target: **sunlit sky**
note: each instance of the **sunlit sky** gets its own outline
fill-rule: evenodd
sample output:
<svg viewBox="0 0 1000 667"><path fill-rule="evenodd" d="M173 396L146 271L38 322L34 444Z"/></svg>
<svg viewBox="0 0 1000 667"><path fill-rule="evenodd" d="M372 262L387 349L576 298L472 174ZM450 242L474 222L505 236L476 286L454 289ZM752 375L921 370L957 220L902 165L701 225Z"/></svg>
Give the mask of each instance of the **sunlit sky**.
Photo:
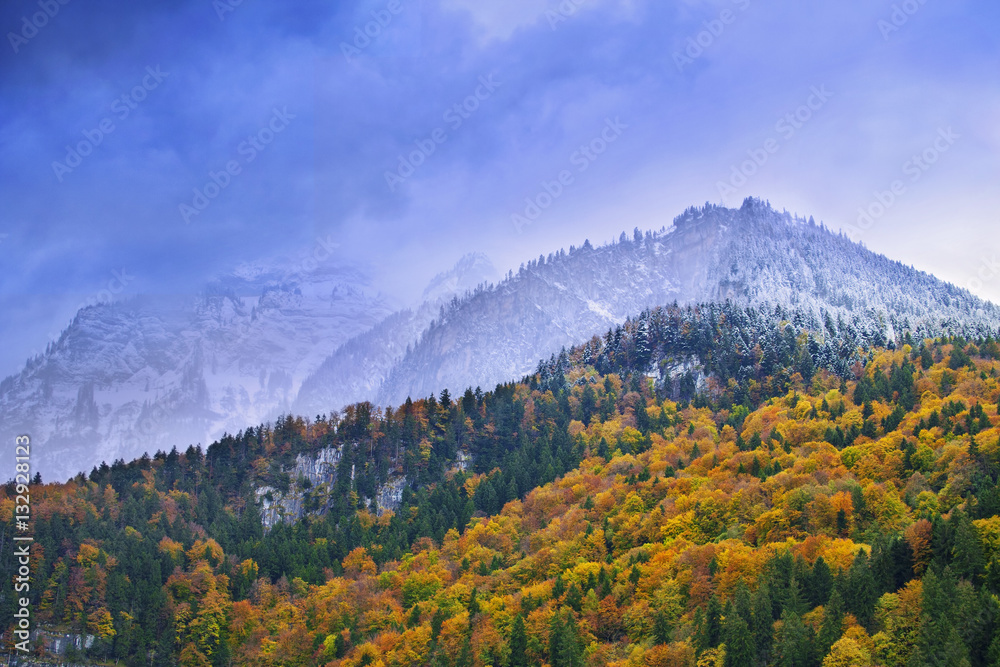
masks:
<svg viewBox="0 0 1000 667"><path fill-rule="evenodd" d="M81 300L144 293L195 293L207 277L246 261L307 253L320 242L337 244L338 259L366 266L375 288L404 303L417 297L425 282L469 251L485 251L502 271L561 247L611 240L624 230L662 227L689 205L722 202L736 207L748 195L845 229L869 247L1000 302L997 232L1000 215L1000 5L993 0L680 1L666 0L384 0L351 2L232 0L178 0L129 3L104 0L7 0L0 10L0 296L0 376L13 372L66 324ZM557 195L526 225L511 222L547 189ZM874 213L859 225L859 208Z"/></svg>

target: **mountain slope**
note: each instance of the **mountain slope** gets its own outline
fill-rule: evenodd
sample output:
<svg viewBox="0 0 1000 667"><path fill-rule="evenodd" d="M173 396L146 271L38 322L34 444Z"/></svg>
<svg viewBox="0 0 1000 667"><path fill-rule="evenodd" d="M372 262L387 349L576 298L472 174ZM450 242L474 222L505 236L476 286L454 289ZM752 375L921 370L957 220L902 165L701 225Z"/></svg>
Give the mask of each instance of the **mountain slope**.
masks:
<svg viewBox="0 0 1000 667"><path fill-rule="evenodd" d="M340 347L304 382L294 403L293 410L296 414L315 415L328 412L354 402L376 399L378 390L390 371L419 339L421 334L449 302L488 283L495 282L498 276L495 268L486 256L481 254L469 254L464 257L450 270L439 274L432 279L423 293L421 304L415 308L397 311L368 330L352 338Z"/></svg>
<svg viewBox="0 0 1000 667"><path fill-rule="evenodd" d="M10 440L14 433L29 433L36 445L32 466L46 477L66 478L103 460L127 459L161 448L208 442L225 432L277 416L288 409L303 379L349 337L371 326L392 311L383 298L366 293L366 279L352 268L321 266L308 271L278 266L248 265L211 283L200 297L142 298L84 308L46 353L29 361L22 373L0 382L0 437Z"/></svg>
<svg viewBox="0 0 1000 667"><path fill-rule="evenodd" d="M464 298L424 332L419 343L392 369L377 395L379 405L397 404L407 398L447 389L454 393L470 386L490 387L533 370L538 359L584 340L635 313L654 305L731 300L737 303L800 308L820 318L862 315L890 326L927 324L934 331L951 324L996 327L1000 320L1000 308L932 276L876 254L810 221L779 212L750 198L737 210L713 206L685 211L669 229L622 238L617 244L594 248L589 244L533 261L503 283Z"/></svg>

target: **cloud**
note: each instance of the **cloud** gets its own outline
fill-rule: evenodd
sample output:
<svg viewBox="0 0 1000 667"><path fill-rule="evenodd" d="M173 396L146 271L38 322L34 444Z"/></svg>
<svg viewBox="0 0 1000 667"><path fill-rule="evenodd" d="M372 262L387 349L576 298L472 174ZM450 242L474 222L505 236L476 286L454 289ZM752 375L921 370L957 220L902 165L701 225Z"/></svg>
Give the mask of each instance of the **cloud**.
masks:
<svg viewBox="0 0 1000 667"><path fill-rule="evenodd" d="M207 276L243 261L307 247L319 236L334 235L345 254L372 264L384 288L405 295L470 249L488 251L501 268L589 237L596 242L638 225L659 227L687 205L718 199L717 182L773 133L778 120L804 103L812 86L826 85L837 95L750 180L744 190L836 225L853 222L852 216L942 124L960 125L965 138L865 241L875 249L962 280L962 266L980 261L960 248L946 258L920 251L940 229L950 201L974 199L951 224L986 244L1000 196L991 185L997 166L995 112L1000 86L993 74L1000 50L990 28L1000 17L1000 8L984 0L927 4L886 41L877 26L892 6L856 0L818 6L754 0L664 3L647 0L402 0L393 14L387 0L352 2L241 3L221 19L208 0L130 4L73 0L18 52L0 58L0 190L4 203L0 308L24 319L0 325L7 346L0 367L13 370L34 337L57 325L38 303L73 301L65 293L97 291L112 268L135 267L136 289L167 293L194 292ZM546 213L544 219L517 234L509 217L563 169L609 118L620 117L630 128ZM177 209L233 159L242 172L186 226ZM60 183L51 165L109 116L116 128ZM239 147L285 106L297 118L249 163ZM157 65L170 75L121 120L111 107ZM385 178L440 129L444 139L396 189ZM35 4L25 0L0 6L0 29L13 31ZM699 40L704 44L692 63L679 69L675 56ZM501 84L487 96L476 92L489 75Z"/></svg>

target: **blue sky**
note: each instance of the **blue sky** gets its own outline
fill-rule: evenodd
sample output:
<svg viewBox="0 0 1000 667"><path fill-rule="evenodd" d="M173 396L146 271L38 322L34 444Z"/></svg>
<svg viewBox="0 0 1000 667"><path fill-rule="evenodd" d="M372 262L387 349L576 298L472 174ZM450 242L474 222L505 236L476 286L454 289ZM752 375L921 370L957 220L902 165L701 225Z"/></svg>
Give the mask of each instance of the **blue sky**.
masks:
<svg viewBox="0 0 1000 667"><path fill-rule="evenodd" d="M125 3L102 0L10 0L0 12L0 299L0 376L12 372L66 323L80 301L138 293L194 293L206 277L244 261L307 252L321 239L334 239L345 260L369 265L376 287L402 300L413 299L429 278L471 250L486 252L502 270L569 244L608 241L624 229L661 227L689 205L721 201L736 206L749 194L852 232L870 247L1000 302L1000 265L996 265L1000 166L1000 6L991 0L850 0L809 2L746 0L363 0L359 2L184 0ZM859 223L859 208L875 214ZM527 200L549 204L534 212Z"/></svg>

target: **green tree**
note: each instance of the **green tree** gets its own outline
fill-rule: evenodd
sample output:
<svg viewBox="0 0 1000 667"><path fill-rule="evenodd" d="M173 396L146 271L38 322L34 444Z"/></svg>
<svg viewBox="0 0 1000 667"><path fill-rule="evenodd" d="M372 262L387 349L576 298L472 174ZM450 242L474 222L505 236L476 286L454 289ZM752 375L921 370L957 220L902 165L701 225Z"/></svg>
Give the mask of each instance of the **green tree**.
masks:
<svg viewBox="0 0 1000 667"><path fill-rule="evenodd" d="M974 583L978 581L985 571L985 559L981 545L971 520L966 514L959 509L955 509L950 521L954 529L954 545L952 551L952 568L958 576Z"/></svg>
<svg viewBox="0 0 1000 667"><path fill-rule="evenodd" d="M812 575L810 583L810 605L814 607L827 604L833 588L833 576L828 565L821 555L816 561L812 570Z"/></svg>
<svg viewBox="0 0 1000 667"><path fill-rule="evenodd" d="M768 584L762 584L752 596L752 614L751 629L755 644L756 664L761 665L767 664L770 660L774 631L773 605Z"/></svg>
<svg viewBox="0 0 1000 667"><path fill-rule="evenodd" d="M669 620L666 613L661 610L656 612L654 619L653 633L655 644L666 644L670 642L671 636L671 629Z"/></svg>
<svg viewBox="0 0 1000 667"><path fill-rule="evenodd" d="M797 613L786 610L782 615L782 625L776 648L777 665L781 667L808 667L813 664L813 657L812 642L808 630Z"/></svg>
<svg viewBox="0 0 1000 667"><path fill-rule="evenodd" d="M719 645L722 640L722 607L718 599L713 593L709 599L706 612L702 644L703 649L713 648Z"/></svg>
<svg viewBox="0 0 1000 667"><path fill-rule="evenodd" d="M820 656L826 655L834 643L839 640L843 632L844 610L843 600L839 591L835 588L824 608L824 618L817 637L817 650Z"/></svg>
<svg viewBox="0 0 1000 667"><path fill-rule="evenodd" d="M529 664L527 654L527 637L525 629L524 619L521 614L517 614L512 625L511 637L509 646L510 650L509 667L528 667Z"/></svg>
<svg viewBox="0 0 1000 667"><path fill-rule="evenodd" d="M939 577L931 568L923 578L923 607L920 628L917 639L917 645L911 662L916 667L970 667L968 651L954 623L954 603L957 593L954 577L948 569Z"/></svg>
<svg viewBox="0 0 1000 667"><path fill-rule="evenodd" d="M578 635L575 619L571 613L556 612L553 616L550 625L549 648L549 660L551 667L583 667L583 652Z"/></svg>
<svg viewBox="0 0 1000 667"><path fill-rule="evenodd" d="M876 604L881 592L877 588L875 579L870 566L869 558L865 551L861 550L857 554L851 567L847 574L844 598L846 609L854 614L860 624L871 632L874 619L874 612Z"/></svg>
<svg viewBox="0 0 1000 667"><path fill-rule="evenodd" d="M471 626L468 633L467 633L463 642L461 650L455 664L458 667L473 667L473 653L471 641L472 633Z"/></svg>
<svg viewBox="0 0 1000 667"><path fill-rule="evenodd" d="M745 667L753 664L756 651L749 625L742 615L732 609L731 613L727 615L724 632L725 642L725 667Z"/></svg>

